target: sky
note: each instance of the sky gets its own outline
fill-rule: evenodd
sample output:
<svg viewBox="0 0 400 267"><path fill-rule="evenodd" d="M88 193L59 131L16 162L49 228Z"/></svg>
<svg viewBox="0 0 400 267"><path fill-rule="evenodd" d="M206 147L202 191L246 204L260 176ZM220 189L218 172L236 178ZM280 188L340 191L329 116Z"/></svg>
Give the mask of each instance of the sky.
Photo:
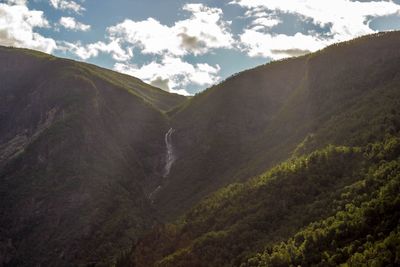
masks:
<svg viewBox="0 0 400 267"><path fill-rule="evenodd" d="M334 43L377 32L400 29L400 0L358 0L196 0L18 0L0 0L0 45L29 48L59 56L90 63L137 77L148 83L167 91L187 95L193 95L219 82L236 73L272 61L316 51Z"/></svg>

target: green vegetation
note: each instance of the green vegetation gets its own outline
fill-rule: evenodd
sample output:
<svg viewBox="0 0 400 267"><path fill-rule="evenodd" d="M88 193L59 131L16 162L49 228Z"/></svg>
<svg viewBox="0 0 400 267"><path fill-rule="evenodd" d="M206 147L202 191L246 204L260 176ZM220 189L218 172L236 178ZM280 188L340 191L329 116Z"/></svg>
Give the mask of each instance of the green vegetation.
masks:
<svg viewBox="0 0 400 267"><path fill-rule="evenodd" d="M109 261L122 250L130 248L132 242L155 223L155 213L147 197L148 192L161 177L162 167L160 163L164 153L164 141L163 136L168 129L168 122L164 112L183 101L184 97L170 94L147 85L137 79L82 63L56 58L28 50L0 48L0 96L1 102L0 111L0 248L8 248L0 251L0 265L23 266L41 265L48 266L66 266ZM148 90L148 94L144 97L143 90Z"/></svg>
<svg viewBox="0 0 400 267"><path fill-rule="evenodd" d="M400 137L387 137L384 142L371 144L361 148L339 147L330 146L326 148L281 164L262 175L245 183L231 185L216 192L186 213L176 224L158 228L136 245L136 249L131 256L137 266L312 266L337 266L344 263L351 267L361 263L377 266L399 265L399 250L400 188Z"/></svg>
<svg viewBox="0 0 400 267"><path fill-rule="evenodd" d="M182 214L207 195L224 186L256 176L277 164L295 155L307 154L330 145L339 146L363 146L376 141L382 141L386 134L392 134L400 130L400 77L398 73L400 66L400 52L397 47L400 43L399 31L383 34L368 36L343 44L331 46L317 53L264 65L232 77L194 97L184 104L180 110L174 112L171 120L175 131L173 139L179 156L170 173L169 182L159 196L155 203L158 210L169 221Z"/></svg>
<svg viewBox="0 0 400 267"><path fill-rule="evenodd" d="M364 37L329 47L317 53L271 63L238 74L189 99L162 91L131 77L91 65L54 57L33 51L0 47L0 221L0 266L15 266L175 266L399 266L400 118L400 32L391 32ZM164 178L165 148L164 134L172 127L175 131L171 137L176 159L168 176ZM149 195L160 184L161 188L150 201Z"/></svg>
<svg viewBox="0 0 400 267"><path fill-rule="evenodd" d="M364 262L378 266L395 265L398 260L398 206L399 155L400 107L400 78L398 74L400 54L395 44L400 44L400 34L396 32L361 38L344 44L334 45L315 54L268 64L240 74L194 97L178 110L173 111L174 136L179 157L171 171L168 183L156 200L156 208L171 223L157 227L137 243L128 262L140 266L333 266L344 264L351 266ZM371 221L369 211L378 216L383 221ZM380 173L385 168L391 169L390 173ZM372 256L382 252L383 258ZM301 242L295 239L302 235ZM356 227L360 232L353 231Z"/></svg>

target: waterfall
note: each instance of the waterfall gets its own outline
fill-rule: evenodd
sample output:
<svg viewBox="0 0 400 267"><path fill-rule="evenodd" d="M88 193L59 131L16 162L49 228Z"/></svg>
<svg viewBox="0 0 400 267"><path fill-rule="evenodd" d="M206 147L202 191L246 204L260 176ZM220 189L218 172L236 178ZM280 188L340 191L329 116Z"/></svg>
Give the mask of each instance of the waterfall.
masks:
<svg viewBox="0 0 400 267"><path fill-rule="evenodd" d="M166 158L164 171L163 173L163 177L167 177L173 164L175 160L175 157L173 149L172 140L172 134L173 134L175 130L171 128L170 128L166 134L165 135L166 153Z"/></svg>
<svg viewBox="0 0 400 267"><path fill-rule="evenodd" d="M175 130L171 128L170 128L166 134L165 135L165 143L166 147L165 164L164 169L162 175L164 179L168 176L173 163L174 163L175 159L172 142L172 134L173 134ZM154 203L155 196L156 196L158 192L162 189L163 185L159 184L148 196L148 197L151 201L151 203Z"/></svg>
<svg viewBox="0 0 400 267"><path fill-rule="evenodd" d="M152 204L154 200L154 196L159 192L159 190L163 187L160 185L156 187L157 188L153 190L148 196L148 197L151 201Z"/></svg>

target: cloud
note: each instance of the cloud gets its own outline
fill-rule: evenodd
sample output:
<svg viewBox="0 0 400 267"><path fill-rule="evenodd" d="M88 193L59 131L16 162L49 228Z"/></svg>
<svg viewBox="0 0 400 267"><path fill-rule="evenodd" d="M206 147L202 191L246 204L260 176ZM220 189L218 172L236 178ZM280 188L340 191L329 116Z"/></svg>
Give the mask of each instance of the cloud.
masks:
<svg viewBox="0 0 400 267"><path fill-rule="evenodd" d="M240 37L242 45L245 51L247 51L249 56L254 57L258 56L267 57L274 59L279 59L287 57L302 55L311 51L315 51L322 48L328 44L328 42L317 37L301 34L303 33L298 33L293 36L289 36L284 34L273 35L267 33L263 33L253 29L247 29Z"/></svg>
<svg viewBox="0 0 400 267"><path fill-rule="evenodd" d="M86 9L76 2L71 0L50 0L50 4L56 9L71 11L72 11L79 14L84 11Z"/></svg>
<svg viewBox="0 0 400 267"><path fill-rule="evenodd" d="M27 1L28 0L6 0L7 3L11 5L26 5Z"/></svg>
<svg viewBox="0 0 400 267"><path fill-rule="evenodd" d="M109 28L108 31L112 39L120 39L126 43L132 44L140 49L144 54L162 54L167 51L172 54L177 55L184 55L183 51L180 47L180 42L175 33L173 33L169 27L164 25L152 18L148 18L147 20L136 22L128 19L121 23Z"/></svg>
<svg viewBox="0 0 400 267"><path fill-rule="evenodd" d="M55 40L45 37L34 31L35 28L45 28L49 27L49 23L44 16L43 11L31 10L26 6L26 1L20 0L11 0L6 3L0 3L0 44L7 46L21 47L33 49L51 53L57 46Z"/></svg>
<svg viewBox="0 0 400 267"><path fill-rule="evenodd" d="M152 18L140 21L133 21L128 19L107 29L107 42L100 41L95 43L87 44L64 42L59 42L60 49L66 53L72 53L81 59L86 60L93 57L97 57L100 53L109 53L117 62L114 66L115 70L137 77L155 86L167 91L186 95L190 94L184 88L190 85L197 85L204 86L216 83L220 78L218 74L220 70L219 65L212 66L204 63L190 64L181 58L188 54L197 55L203 54L218 48L233 48L234 40L227 27L228 23L222 21L222 9L207 7L201 4L187 4L182 9L190 13L189 18L175 22L172 26L164 25ZM141 54L153 55L153 62L139 66L130 62L133 56L133 49L138 49Z"/></svg>
<svg viewBox="0 0 400 267"><path fill-rule="evenodd" d="M68 52L74 54L83 60L86 60L93 57L97 57L100 53L104 53L111 54L114 60L119 61L127 61L133 57L133 52L131 48L123 49L117 40L107 43L100 41L94 43L83 45L79 42L74 43L68 42L63 41L58 43L58 50L59 50L65 53Z"/></svg>
<svg viewBox="0 0 400 267"><path fill-rule="evenodd" d="M259 17L254 20L253 19L252 25L256 26L260 26L264 28L270 28L277 25L281 23L281 20L280 20L276 18L272 18L268 16L264 17Z"/></svg>
<svg viewBox="0 0 400 267"><path fill-rule="evenodd" d="M172 26L167 26L152 18L141 21L134 21L127 19L123 22L109 28L108 31L110 39L118 39L139 48L143 54L148 54L181 56L189 54L197 55L207 53L212 49L221 48L231 48L234 41L232 36L227 27L227 23L222 20L222 10L218 8L212 8L199 4L187 4L182 8L192 15L187 19L178 21Z"/></svg>
<svg viewBox="0 0 400 267"><path fill-rule="evenodd" d="M204 63L200 63L193 65L179 58L171 56L165 56L158 62L154 61L148 64L139 67L137 65L126 63L116 63L114 67L116 71L122 72L139 78L146 82L154 85L168 91L185 95L190 95L184 88L191 84L201 85L204 86L213 84L219 81L220 77L218 75L220 69L219 65L214 66Z"/></svg>
<svg viewBox="0 0 400 267"><path fill-rule="evenodd" d="M76 19L72 17L61 17L59 22L64 28L76 31L86 31L90 30L91 26L80 22L76 21Z"/></svg>
<svg viewBox="0 0 400 267"><path fill-rule="evenodd" d="M332 24L332 34L351 38L357 35L369 33L372 31L368 26L368 22L365 21L367 17L383 16L396 13L400 10L400 6L392 2L388 1L354 2L346 0L338 0L334 1L324 0L282 0L278 1L272 0L235 0L230 3L234 3L246 8L268 11L278 11L297 14L307 17L312 18L316 24L323 26L328 24Z"/></svg>
<svg viewBox="0 0 400 267"><path fill-rule="evenodd" d="M184 33L179 33L177 36L181 37L181 47L188 51L200 51L206 48L206 43L198 38L198 37L188 35L187 33L183 32Z"/></svg>
<svg viewBox="0 0 400 267"><path fill-rule="evenodd" d="M274 54L281 54L285 56L294 57L304 55L311 52L311 51L307 49L290 48L288 49L271 49L271 53Z"/></svg>
<svg viewBox="0 0 400 267"><path fill-rule="evenodd" d="M369 22L375 17L391 15L400 12L400 5L396 4L391 1L361 1L338 0L334 1L324 0L282 0L278 1L272 0L234 0L229 4L235 4L247 9L246 14L254 19L252 24L244 30L240 37L243 46L250 56L258 55L275 58L278 58L302 51L314 51L332 43L348 40L366 34L374 33L375 31L369 27ZM271 16L278 16L279 13L284 14L293 14L305 19L309 19L316 25L322 28L327 27L329 31L325 35L317 31L311 31L306 34L285 35L284 33L278 34L273 34L270 32L265 32L265 27L278 25L280 22L271 20ZM282 39L293 43L287 44L283 43ZM283 48L278 48L276 44L283 45ZM267 45L263 42L269 42Z"/></svg>
<svg viewBox="0 0 400 267"><path fill-rule="evenodd" d="M169 78L167 78L163 79L162 77L158 76L155 79L150 82L150 84L154 86L164 90L166 91L170 91L169 84Z"/></svg>

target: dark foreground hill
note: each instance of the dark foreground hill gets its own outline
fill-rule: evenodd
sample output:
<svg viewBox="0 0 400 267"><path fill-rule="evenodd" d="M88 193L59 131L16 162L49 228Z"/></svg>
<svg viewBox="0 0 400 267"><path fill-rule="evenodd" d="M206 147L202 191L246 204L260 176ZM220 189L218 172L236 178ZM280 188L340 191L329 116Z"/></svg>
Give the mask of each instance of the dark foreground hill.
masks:
<svg viewBox="0 0 400 267"><path fill-rule="evenodd" d="M0 48L0 264L30 266L38 264L53 266L116 264L120 266L327 266L369 264L380 266L398 265L399 186L400 73L400 32L391 32L368 36L332 46L313 54L271 63L238 74L190 99L164 92L143 83L137 79L81 63L56 58L26 50ZM167 147L172 168L166 172Z"/></svg>

